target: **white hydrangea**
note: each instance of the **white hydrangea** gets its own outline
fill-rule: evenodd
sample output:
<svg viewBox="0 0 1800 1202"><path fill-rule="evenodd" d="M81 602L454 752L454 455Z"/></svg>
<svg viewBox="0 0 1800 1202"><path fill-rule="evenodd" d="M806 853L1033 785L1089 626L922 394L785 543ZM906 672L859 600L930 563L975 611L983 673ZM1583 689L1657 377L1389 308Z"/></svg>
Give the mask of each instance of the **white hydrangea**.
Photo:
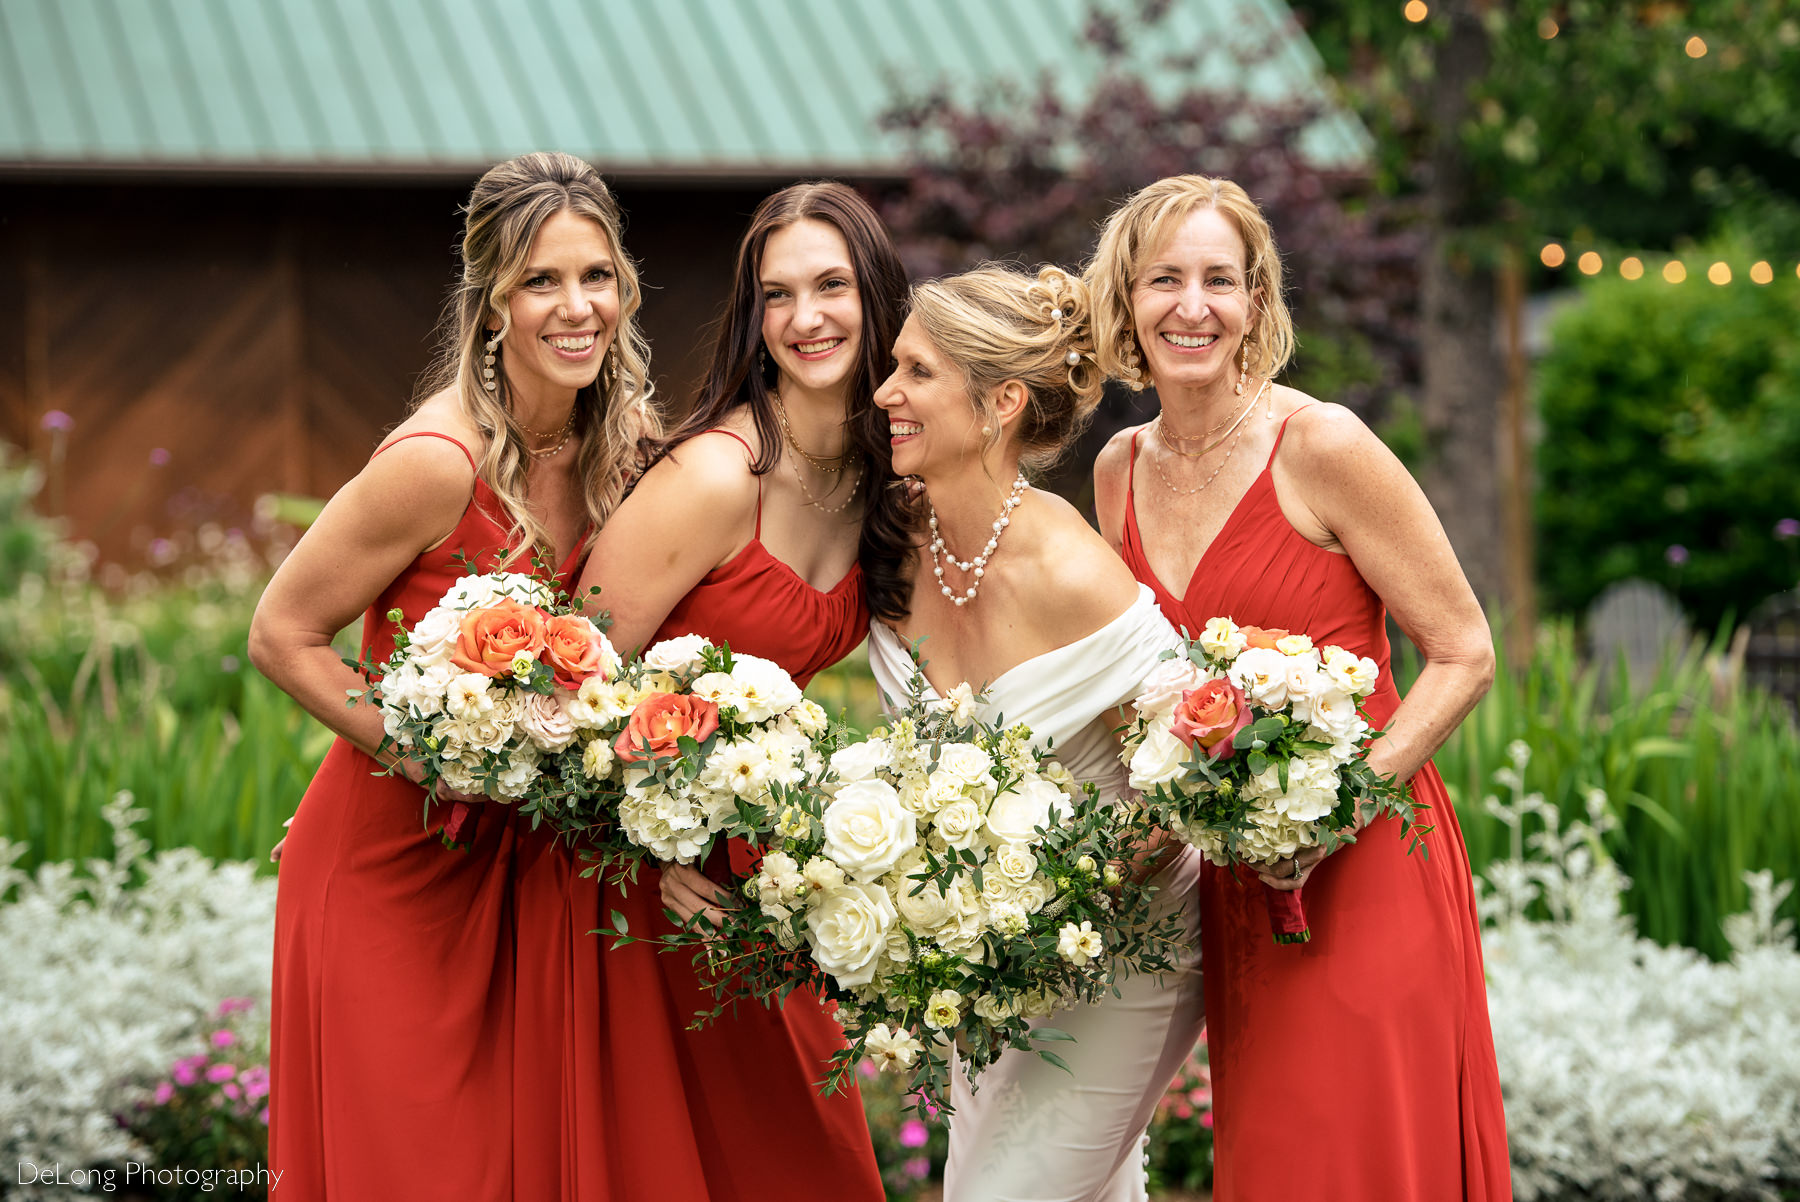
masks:
<svg viewBox="0 0 1800 1202"><path fill-rule="evenodd" d="M485 607L503 597L536 607L549 607L553 602L552 592L546 583L526 574L516 573L491 573L464 577L448 590L439 603L440 607L457 611Z"/></svg>

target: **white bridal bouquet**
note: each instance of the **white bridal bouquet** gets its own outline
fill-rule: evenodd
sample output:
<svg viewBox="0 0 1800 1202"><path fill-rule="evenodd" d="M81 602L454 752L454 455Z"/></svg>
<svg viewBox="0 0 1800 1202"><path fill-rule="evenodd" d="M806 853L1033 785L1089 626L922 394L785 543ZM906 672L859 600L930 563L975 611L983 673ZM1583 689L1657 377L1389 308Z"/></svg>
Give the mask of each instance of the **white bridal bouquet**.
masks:
<svg viewBox="0 0 1800 1202"><path fill-rule="evenodd" d="M958 1045L971 1078L1008 1048L1030 1049L1060 1064L1044 1043L1069 1037L1030 1020L1103 995L1123 972L1166 972L1173 964L1174 917L1151 917L1151 893L1119 870L1153 833L1141 810L1105 805L1016 725L1002 730L977 719L977 699L965 685L943 701L923 699L923 677L915 674L911 697L884 728L832 751L823 778L783 790L773 805L740 808L741 821L730 829L762 847L760 866L735 881L738 899L717 931L700 919L660 943L699 948L694 961L720 1004L702 1022L739 1000L779 1001L796 988L810 988L834 1004L848 1044L830 1063L825 1092L839 1088L860 1056L907 1074L923 1102L947 1104L951 1043Z"/></svg>
<svg viewBox="0 0 1800 1202"><path fill-rule="evenodd" d="M370 690L349 690L349 705L372 693L384 718L383 750L393 749L422 766L429 801L440 783L456 790L513 802L529 796L543 778L545 758L567 748L576 736L575 717L582 689L616 676L621 663L601 628L551 584L526 573L475 573L471 568L413 628L396 630L394 651L384 662L351 663L371 682ZM470 809L458 802L444 823L443 836L454 846ZM399 609L387 615L397 625L404 619Z"/></svg>
<svg viewBox="0 0 1800 1202"><path fill-rule="evenodd" d="M1157 821L1219 865L1268 866L1306 847L1323 846L1328 852L1354 839L1357 825L1384 814L1398 818L1417 850L1429 828L1416 825L1419 806L1399 784L1370 769L1364 744L1371 735L1359 703L1374 692L1380 672L1375 662L1336 646L1317 647L1307 635L1234 623L1229 617L1214 617L1181 652L1172 652L1148 677L1135 703L1137 715L1122 746L1132 785ZM1310 939L1299 891L1264 890L1276 943L1299 943Z"/></svg>

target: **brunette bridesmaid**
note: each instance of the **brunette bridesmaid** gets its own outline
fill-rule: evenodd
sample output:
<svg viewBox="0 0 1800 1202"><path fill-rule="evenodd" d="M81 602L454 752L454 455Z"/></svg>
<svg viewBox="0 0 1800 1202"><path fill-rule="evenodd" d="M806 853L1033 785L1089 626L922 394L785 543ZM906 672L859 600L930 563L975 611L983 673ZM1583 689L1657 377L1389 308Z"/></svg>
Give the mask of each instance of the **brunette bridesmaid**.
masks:
<svg viewBox="0 0 1800 1202"><path fill-rule="evenodd" d="M1089 270L1101 364L1131 386L1155 386L1161 408L1153 422L1117 434L1095 463L1096 504L1104 533L1175 624L1196 634L1211 616L1300 633L1375 659L1383 675L1366 709L1384 734L1369 754L1376 771L1406 781L1429 810L1428 854L1410 853L1393 819L1380 820L1328 860L1312 847L1261 877L1274 888L1304 888L1313 941L1296 947L1274 944L1256 878L1208 867L1201 877L1202 941L1216 1120L1216 1200L1333 1199L1337 1202L1488 1202L1511 1197L1503 1108L1489 1021L1470 867L1455 813L1429 758L1487 690L1495 665L1488 625L1433 511L1405 468L1352 412L1273 383L1294 349L1277 249L1265 218L1242 189L1230 181L1180 175L1146 187L1111 215ZM1389 611L1422 651L1427 665L1403 702L1391 679L1385 621Z"/></svg>
<svg viewBox="0 0 1800 1202"><path fill-rule="evenodd" d="M898 496L888 489L887 423L870 402L900 323L905 277L887 233L867 204L843 184L813 183L784 189L758 207L740 248L712 363L694 408L602 531L578 587L599 586L613 619L611 638L622 652L692 633L777 662L802 684L861 644L871 610L892 616L903 606ZM696 868L641 873L626 896L579 875L581 864L537 836L521 850L517 1197L702 1202L783 1198L881 1199L883 1192L857 1090L820 1097L816 1087L842 1033L814 996L796 993L780 1011L746 1005L702 1031L689 1029L695 1011L713 1007L684 955L660 954L642 942L605 950L597 933L619 910L636 936L669 930L665 904L686 916L719 900L712 881Z"/></svg>

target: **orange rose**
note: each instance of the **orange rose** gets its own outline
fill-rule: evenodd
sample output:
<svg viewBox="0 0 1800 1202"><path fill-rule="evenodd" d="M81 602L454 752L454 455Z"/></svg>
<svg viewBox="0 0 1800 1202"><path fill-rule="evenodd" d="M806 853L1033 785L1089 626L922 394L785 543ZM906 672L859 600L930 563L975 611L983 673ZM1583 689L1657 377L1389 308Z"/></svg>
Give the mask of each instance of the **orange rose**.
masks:
<svg viewBox="0 0 1800 1202"><path fill-rule="evenodd" d="M509 674L514 657L522 652L536 658L545 647L545 619L540 610L508 598L501 598L489 606L468 611L462 617L458 635L450 654L451 661L465 670L493 677Z"/></svg>
<svg viewBox="0 0 1800 1202"><path fill-rule="evenodd" d="M719 727L718 705L701 697L656 692L634 709L626 727L615 740L614 749L621 761L636 762L648 758L663 758L678 753L678 741L683 735L701 742Z"/></svg>
<svg viewBox="0 0 1800 1202"><path fill-rule="evenodd" d="M545 627L545 645L543 659L553 669L555 682L568 690L578 689L582 682L592 676L604 674L603 663L604 638L590 620L577 614L549 618Z"/></svg>
<svg viewBox="0 0 1800 1202"><path fill-rule="evenodd" d="M1277 642L1282 638L1288 637L1291 632L1283 628L1263 628L1251 625L1244 625L1239 628L1246 638L1248 648L1275 649Z"/></svg>
<svg viewBox="0 0 1800 1202"><path fill-rule="evenodd" d="M1232 741L1236 734L1251 722L1253 717L1249 703L1242 690L1227 679L1216 679L1186 692L1174 710L1171 733L1191 748L1196 744L1206 751L1210 760L1228 759L1236 752Z"/></svg>

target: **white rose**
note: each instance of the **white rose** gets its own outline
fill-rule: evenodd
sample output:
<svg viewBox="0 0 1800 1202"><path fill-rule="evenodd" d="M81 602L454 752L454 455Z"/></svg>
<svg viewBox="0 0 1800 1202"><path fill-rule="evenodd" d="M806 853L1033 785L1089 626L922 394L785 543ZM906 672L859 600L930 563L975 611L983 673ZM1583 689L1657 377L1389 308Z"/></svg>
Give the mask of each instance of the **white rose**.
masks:
<svg viewBox="0 0 1800 1202"><path fill-rule="evenodd" d="M660 672L679 673L699 668L702 651L708 646L707 640L700 635L691 634L658 642L644 652L642 658L648 666Z"/></svg>
<svg viewBox="0 0 1800 1202"><path fill-rule="evenodd" d="M926 882L921 889L917 881L889 876L897 910L908 928L923 938L930 938L949 951L962 951L973 945L981 934L981 898L968 878L958 878L945 890L936 882Z"/></svg>
<svg viewBox="0 0 1800 1202"><path fill-rule="evenodd" d="M997 842L1005 844L1035 844L1042 837L1036 833L1036 828L1054 828L1073 811L1067 795L1052 782L1040 779L1022 781L1016 788L998 796L993 802L986 816L986 826Z"/></svg>
<svg viewBox="0 0 1800 1202"><path fill-rule="evenodd" d="M1132 754L1129 763L1129 786L1140 792L1150 792L1158 786L1169 783L1181 775L1190 753L1189 748L1160 723L1153 723L1146 732L1142 742Z"/></svg>
<svg viewBox="0 0 1800 1202"><path fill-rule="evenodd" d="M1038 859L1028 847L1016 844L1010 844L1000 849L987 873L999 875L1007 884L1016 888L1025 886L1034 879L1038 870Z"/></svg>
<svg viewBox="0 0 1800 1202"><path fill-rule="evenodd" d="M531 693L527 697L518 721L519 727L539 750L552 753L564 749L575 740L576 729L569 716L562 696Z"/></svg>
<svg viewBox="0 0 1800 1202"><path fill-rule="evenodd" d="M445 759L440 766L440 780L450 788L462 793L479 793L483 785L475 770L478 766L459 759Z"/></svg>
<svg viewBox="0 0 1800 1202"><path fill-rule="evenodd" d="M1349 694L1335 687L1322 691L1313 701L1309 720L1313 727L1327 734L1333 742L1358 742L1368 728L1357 711L1355 699Z"/></svg>
<svg viewBox="0 0 1800 1202"><path fill-rule="evenodd" d="M1069 769L1058 760L1045 760L1038 769L1041 776L1055 785L1071 798L1078 797L1082 791L1080 786Z"/></svg>
<svg viewBox="0 0 1800 1202"><path fill-rule="evenodd" d="M446 662L460 632L460 614L441 606L431 610L415 625L410 633L409 655L422 669Z"/></svg>
<svg viewBox="0 0 1800 1202"><path fill-rule="evenodd" d="M1004 1001L994 994L981 994L971 1006L971 1010L979 1017L996 1025L1016 1016L1020 1013L1020 998Z"/></svg>
<svg viewBox="0 0 1800 1202"><path fill-rule="evenodd" d="M745 721L752 723L762 723L799 705L803 699L801 691L787 672L772 661L751 655L736 655L730 675L737 683L737 690L741 701L737 708Z"/></svg>
<svg viewBox="0 0 1800 1202"><path fill-rule="evenodd" d="M872 981L890 931L899 918L887 890L872 884L850 883L829 893L806 916L806 936L815 961L844 987L862 986Z"/></svg>
<svg viewBox="0 0 1800 1202"><path fill-rule="evenodd" d="M824 852L858 881L872 881L892 868L904 852L916 845L915 819L899 802L895 789L880 780L863 780L844 786L823 812Z"/></svg>
<svg viewBox="0 0 1800 1202"><path fill-rule="evenodd" d="M488 677L477 673L462 673L452 679L446 689L445 708L453 718L463 721L471 721L493 714L495 700L489 693L490 682Z"/></svg>
<svg viewBox="0 0 1800 1202"><path fill-rule="evenodd" d="M1147 717L1170 715L1183 694L1205 682L1208 676L1184 655L1178 654L1173 657L1159 662L1147 676L1134 703L1139 712Z"/></svg>
<svg viewBox="0 0 1800 1202"><path fill-rule="evenodd" d="M1243 689L1251 701L1271 710L1280 710L1287 705L1287 658L1279 650L1264 648L1249 648L1234 661L1228 670L1229 679Z"/></svg>
<svg viewBox="0 0 1800 1202"><path fill-rule="evenodd" d="M1215 617L1207 621L1198 641L1206 654L1216 660L1231 660L1247 647L1247 639L1237 624L1228 617Z"/></svg>
<svg viewBox="0 0 1800 1202"><path fill-rule="evenodd" d="M852 782L872 777L880 769L888 767L893 763L893 748L887 740L879 738L872 738L847 746L833 753L830 759L831 770L843 781Z"/></svg>
<svg viewBox="0 0 1800 1202"><path fill-rule="evenodd" d="M462 722L457 732L460 742L472 749L499 752L505 750L514 733L513 723L499 721L493 716Z"/></svg>
<svg viewBox="0 0 1800 1202"><path fill-rule="evenodd" d="M879 1072L892 1068L898 1071L910 1070L918 1057L924 1050L923 1044L902 1028L890 1028L886 1023L880 1023L871 1029L865 1039L864 1055L879 1066Z"/></svg>
<svg viewBox="0 0 1800 1202"><path fill-rule="evenodd" d="M992 757L980 747L967 743L950 743L941 747L938 757L937 772L968 785L991 785Z"/></svg>
<svg viewBox="0 0 1800 1202"><path fill-rule="evenodd" d="M1309 652L1304 654L1289 657L1286 678L1287 693L1294 719L1301 722L1309 721L1314 698L1320 693L1332 687L1330 679L1320 668L1315 655Z"/></svg>
<svg viewBox="0 0 1800 1202"><path fill-rule="evenodd" d="M933 821L934 830L948 846L960 850L974 850L980 859L985 856L985 844L979 839L984 820L979 807L972 800L964 798L947 803L939 809Z"/></svg>

